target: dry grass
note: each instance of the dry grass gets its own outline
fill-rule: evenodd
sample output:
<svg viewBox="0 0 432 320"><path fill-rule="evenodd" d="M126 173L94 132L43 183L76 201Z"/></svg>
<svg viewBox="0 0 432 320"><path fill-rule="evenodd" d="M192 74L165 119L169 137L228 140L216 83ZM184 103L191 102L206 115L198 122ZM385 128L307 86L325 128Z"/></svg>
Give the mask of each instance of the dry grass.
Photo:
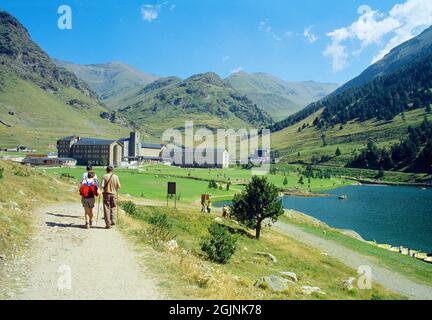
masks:
<svg viewBox="0 0 432 320"><path fill-rule="evenodd" d="M223 265L213 263L207 260L200 250L200 241L207 233L207 228L216 216L202 215L197 209L187 209L173 210L164 208L146 207L140 207L141 213L138 219L125 216L122 221L122 230L135 242L138 254L142 257L141 261L157 278L160 282L160 286L170 298L179 299L235 299L356 299L365 300L378 297L385 299L400 299L399 295L391 293L379 286L375 286L373 290L354 290L350 292L345 291L342 284L343 280L355 276L356 272L333 258L323 255L318 251L280 233L270 230L265 231L261 240L257 241L248 236L244 229L234 223L224 222L238 235L238 243L237 250L230 263ZM178 250L170 251L163 246L157 250L153 248L145 237L144 231L147 227L144 216L156 211L164 212L169 215L173 222L179 246ZM296 273L299 279L298 283L292 284L283 292L275 292L269 289L256 288L254 284L260 277L270 275L278 275L283 271L291 271ZM303 295L302 290L303 285L319 286L327 295ZM278 258L277 263L273 263L264 258L259 258L254 253L259 251L270 252Z"/></svg>

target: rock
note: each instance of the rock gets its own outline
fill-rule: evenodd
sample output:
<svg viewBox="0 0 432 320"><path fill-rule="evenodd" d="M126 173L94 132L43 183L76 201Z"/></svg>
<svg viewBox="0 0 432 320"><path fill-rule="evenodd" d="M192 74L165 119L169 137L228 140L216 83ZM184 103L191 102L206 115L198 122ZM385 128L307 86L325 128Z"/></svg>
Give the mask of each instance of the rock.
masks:
<svg viewBox="0 0 432 320"><path fill-rule="evenodd" d="M275 263L277 262L277 260L275 256L269 253L265 252L257 252L254 254L268 258L270 260Z"/></svg>
<svg viewBox="0 0 432 320"><path fill-rule="evenodd" d="M176 240L171 240L167 242L166 245L169 251L173 251L177 249L178 249L178 244Z"/></svg>
<svg viewBox="0 0 432 320"><path fill-rule="evenodd" d="M216 217L214 220L214 222L218 223L222 223L223 221L220 217Z"/></svg>
<svg viewBox="0 0 432 320"><path fill-rule="evenodd" d="M350 291L354 289L354 283L355 279L356 278L352 277L348 279L343 281L343 285L346 290Z"/></svg>
<svg viewBox="0 0 432 320"><path fill-rule="evenodd" d="M255 287L264 288L262 289L269 288L275 291L283 291L288 288L289 281L288 280L277 276L271 275L269 276L265 276L261 278L255 283Z"/></svg>
<svg viewBox="0 0 432 320"><path fill-rule="evenodd" d="M295 282L299 281L298 280L296 273L292 272L281 272L282 276L285 278L286 278L291 281Z"/></svg>
<svg viewBox="0 0 432 320"><path fill-rule="evenodd" d="M23 196L27 196L26 195L22 190L19 190L18 193Z"/></svg>
<svg viewBox="0 0 432 320"><path fill-rule="evenodd" d="M317 293L324 294L325 296L325 293L318 287L307 286L303 286L302 288L303 290L303 294L312 295L310 294Z"/></svg>

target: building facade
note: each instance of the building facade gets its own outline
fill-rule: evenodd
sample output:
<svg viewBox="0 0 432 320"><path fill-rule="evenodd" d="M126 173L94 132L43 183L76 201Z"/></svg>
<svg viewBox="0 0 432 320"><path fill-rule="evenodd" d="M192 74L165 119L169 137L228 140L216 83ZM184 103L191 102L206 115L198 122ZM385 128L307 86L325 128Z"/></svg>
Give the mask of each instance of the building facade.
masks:
<svg viewBox="0 0 432 320"><path fill-rule="evenodd" d="M225 169L229 168L230 160L230 155L228 151L224 149L214 149L210 148L196 149L185 148L181 150L181 155L172 154L168 155L173 159L173 165L182 167L199 168L214 168ZM165 157L169 157L166 154Z"/></svg>
<svg viewBox="0 0 432 320"><path fill-rule="evenodd" d="M122 157L124 161L143 161L145 162L150 159L152 163L157 160L162 163L162 153L165 147L163 144L154 144L142 142L139 132L131 132L129 137L118 140L123 146L123 153Z"/></svg>
<svg viewBox="0 0 432 320"><path fill-rule="evenodd" d="M111 140L88 138L81 138L77 136L69 136L57 141L58 157L61 158L71 158L76 159L78 165L85 165L89 164L105 166L107 165L118 166L121 164L123 152L123 144L116 140Z"/></svg>

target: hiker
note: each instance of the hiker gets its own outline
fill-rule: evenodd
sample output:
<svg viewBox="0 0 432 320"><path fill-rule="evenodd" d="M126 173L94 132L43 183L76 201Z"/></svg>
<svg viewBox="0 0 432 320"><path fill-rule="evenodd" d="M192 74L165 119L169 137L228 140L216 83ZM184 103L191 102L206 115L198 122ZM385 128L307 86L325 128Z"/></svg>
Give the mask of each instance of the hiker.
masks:
<svg viewBox="0 0 432 320"><path fill-rule="evenodd" d="M85 215L85 229L91 229L93 222L93 209L95 205L95 197L99 196L98 187L98 183L96 179L95 181L95 176L94 172L88 172L86 179L82 181L80 190L81 200L84 209Z"/></svg>
<svg viewBox="0 0 432 320"><path fill-rule="evenodd" d="M81 179L81 183L87 179L88 179L88 175L91 171L94 175L94 178L92 178L96 181L98 181L97 175L95 174L93 170L93 167L90 163L86 168L86 172L83 173Z"/></svg>
<svg viewBox="0 0 432 320"><path fill-rule="evenodd" d="M222 214L223 218L228 219L229 217L228 206L226 205L225 204L222 210Z"/></svg>
<svg viewBox="0 0 432 320"><path fill-rule="evenodd" d="M103 178L101 185L103 189L103 198L104 216L106 227L104 228L109 229L115 225L115 220L114 209L117 205L116 200L116 196L118 191L121 187L120 182L118 176L113 173L113 167L109 165L106 169L107 174Z"/></svg>
<svg viewBox="0 0 432 320"><path fill-rule="evenodd" d="M211 214L212 206L212 205L211 201L208 201L207 208L208 215L209 214Z"/></svg>

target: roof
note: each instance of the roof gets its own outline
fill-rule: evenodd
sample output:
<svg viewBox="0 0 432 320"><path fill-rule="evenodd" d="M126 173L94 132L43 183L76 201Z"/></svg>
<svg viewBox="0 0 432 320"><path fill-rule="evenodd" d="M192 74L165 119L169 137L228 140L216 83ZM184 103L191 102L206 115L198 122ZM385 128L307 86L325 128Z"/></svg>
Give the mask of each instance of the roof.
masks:
<svg viewBox="0 0 432 320"><path fill-rule="evenodd" d="M141 143L141 148L150 149L162 149L163 145L162 144L158 144L144 143L145 142Z"/></svg>
<svg viewBox="0 0 432 320"><path fill-rule="evenodd" d="M130 141L130 138L122 138L117 141L122 142Z"/></svg>
<svg viewBox="0 0 432 320"><path fill-rule="evenodd" d="M57 141L69 141L74 139L78 137L75 136L69 136L62 138Z"/></svg>
<svg viewBox="0 0 432 320"><path fill-rule="evenodd" d="M74 144L74 146L79 145L110 145L116 142L118 140L108 140L102 139L86 138L82 138Z"/></svg>

